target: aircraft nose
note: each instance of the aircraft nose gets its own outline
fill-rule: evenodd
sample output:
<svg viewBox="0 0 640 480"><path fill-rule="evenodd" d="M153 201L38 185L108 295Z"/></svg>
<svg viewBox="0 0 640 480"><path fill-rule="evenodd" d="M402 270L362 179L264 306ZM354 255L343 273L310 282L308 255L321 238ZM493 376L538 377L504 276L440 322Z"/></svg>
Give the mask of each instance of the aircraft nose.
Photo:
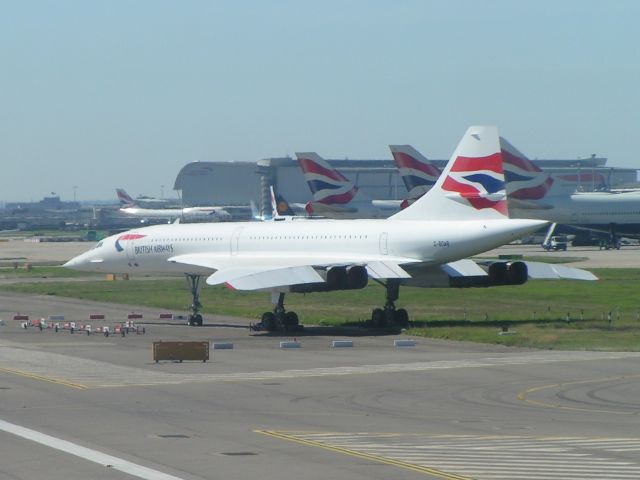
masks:
<svg viewBox="0 0 640 480"><path fill-rule="evenodd" d="M79 264L79 257L74 257L61 266L65 267L63 268L72 268L70 269L76 268Z"/></svg>

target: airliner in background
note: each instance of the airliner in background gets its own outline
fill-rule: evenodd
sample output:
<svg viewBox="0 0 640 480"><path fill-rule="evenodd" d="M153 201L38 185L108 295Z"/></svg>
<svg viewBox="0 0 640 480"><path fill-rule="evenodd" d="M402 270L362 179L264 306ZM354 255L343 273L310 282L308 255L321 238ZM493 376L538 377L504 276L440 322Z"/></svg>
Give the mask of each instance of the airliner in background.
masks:
<svg viewBox="0 0 640 480"><path fill-rule="evenodd" d="M122 189L116 189L119 199L122 205L119 210L124 214L132 217L136 217L142 220L162 220L171 221L178 220L186 222L215 222L230 221L232 218L231 214L222 207L205 206L201 207L167 208L143 208L137 205L137 202L133 199Z"/></svg>
<svg viewBox="0 0 640 480"><path fill-rule="evenodd" d="M556 177L552 177L545 173L505 139L500 138L504 161L511 216L518 218L535 218L547 220L553 224L558 224L601 232L608 234L610 245L620 249L620 236L635 238L640 237L640 193L633 191L620 193L607 191L585 192L567 191L566 185L555 188ZM552 235L549 231L547 238Z"/></svg>
<svg viewBox="0 0 640 480"><path fill-rule="evenodd" d="M402 201L396 200L372 200L364 195L353 182L348 179L315 152L301 152L296 154L297 158L305 179L313 195L313 199L305 205L306 212L310 215L336 219L375 218L386 218L400 210Z"/></svg>
<svg viewBox="0 0 640 480"><path fill-rule="evenodd" d="M598 191L594 192L576 192L576 180L573 176L548 174L533 163L521 152L504 138L500 136L500 146L503 159L507 193L509 198L509 208L512 218L534 218L546 220L553 224L574 227L573 231L582 230L591 230L608 234L610 245L620 248L620 236L640 238L640 195L637 191L619 192ZM428 190L430 178L427 173L438 169L412 147L406 146L390 146L403 180L409 191L420 193L420 188ZM399 163L395 151L402 151L403 157ZM592 174L585 178L581 175L582 180L590 179ZM410 201L416 197L409 195ZM547 238L553 233L550 229Z"/></svg>
<svg viewBox="0 0 640 480"><path fill-rule="evenodd" d="M548 222L536 220L508 218L502 161L497 129L493 127L471 127L467 131L436 184L430 191L410 206L387 219L337 220L159 225L135 229L104 239L89 251L66 262L66 267L84 271L119 273L162 274L184 273L190 283L192 299L191 325L202 325L199 297L203 276L210 285L224 284L232 289L269 291L275 308L262 314L262 326L268 330L298 328L298 315L285 309L284 294L361 289L372 279L386 287L386 299L383 308L374 308L370 323L375 326L408 324L408 312L395 306L401 284L425 287L463 287L522 284L529 278L567 278L594 280L595 276L583 270L529 262L486 262L480 265L466 258L502 245L536 230Z"/></svg>
<svg viewBox="0 0 640 480"><path fill-rule="evenodd" d="M125 206L130 205L134 205L145 208L171 208L176 206L180 203L179 199L173 199L157 198L145 196L139 196L135 199L128 194L123 188L116 189L118 199L121 205Z"/></svg>
<svg viewBox="0 0 640 480"><path fill-rule="evenodd" d="M389 145L394 161L408 193L406 200L409 204L425 194L437 181L441 173L440 169L434 165L411 145ZM407 202L402 207L406 208Z"/></svg>

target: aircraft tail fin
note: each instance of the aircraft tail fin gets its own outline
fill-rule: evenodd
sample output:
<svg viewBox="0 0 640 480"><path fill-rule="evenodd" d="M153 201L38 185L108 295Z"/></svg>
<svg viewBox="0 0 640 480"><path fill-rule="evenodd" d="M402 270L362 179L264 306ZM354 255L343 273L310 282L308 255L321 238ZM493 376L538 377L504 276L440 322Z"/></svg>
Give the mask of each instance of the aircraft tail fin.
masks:
<svg viewBox="0 0 640 480"><path fill-rule="evenodd" d="M121 188L116 188L117 196L121 204L121 205L128 206L135 206L136 202L125 190Z"/></svg>
<svg viewBox="0 0 640 480"><path fill-rule="evenodd" d="M408 199L417 199L429 190L436 182L441 172L440 170L429 162L427 158L410 145L389 145L394 160L399 172L408 192Z"/></svg>
<svg viewBox="0 0 640 480"><path fill-rule="evenodd" d="M500 136L500 146L503 159L507 193L510 199L527 201L528 200L539 200L546 196L554 182L553 178L545 173L504 138Z"/></svg>
<svg viewBox="0 0 640 480"><path fill-rule="evenodd" d="M274 192L273 186L270 186L271 205L273 218L280 218L286 216L295 216L295 214L291 208L289 204L283 196Z"/></svg>
<svg viewBox="0 0 640 480"><path fill-rule="evenodd" d="M303 172L306 181L313 194L314 201L326 204L346 204L352 201L358 192L358 188L348 179L315 152L302 152L296 154L300 166Z"/></svg>
<svg viewBox="0 0 640 480"><path fill-rule="evenodd" d="M452 219L465 220L498 219L508 218L504 171L497 128L492 126L475 126L468 129L436 183L428 192L415 202L390 218L396 220L448 220Z"/></svg>

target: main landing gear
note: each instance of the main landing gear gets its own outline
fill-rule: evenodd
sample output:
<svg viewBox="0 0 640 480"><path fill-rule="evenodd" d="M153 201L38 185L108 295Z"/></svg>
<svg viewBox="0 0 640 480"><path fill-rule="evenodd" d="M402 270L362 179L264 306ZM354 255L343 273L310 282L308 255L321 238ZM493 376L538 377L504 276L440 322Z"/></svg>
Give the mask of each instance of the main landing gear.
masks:
<svg viewBox="0 0 640 480"><path fill-rule="evenodd" d="M192 296L191 313L188 318L188 326L203 326L203 317L199 312L202 306L199 300L200 291L202 287L201 282L202 277L200 275L190 274L185 274L190 290Z"/></svg>
<svg viewBox="0 0 640 480"><path fill-rule="evenodd" d="M396 309L395 302L399 297L400 280L396 279L388 279L386 283L373 279L386 288L386 301L383 308L377 308L372 311L371 322L372 327L377 328L381 328L395 326L403 328L409 326L409 317L406 309Z"/></svg>
<svg viewBox="0 0 640 480"><path fill-rule="evenodd" d="M292 311L286 312L284 304L285 293L276 293L278 292L272 294L272 301L274 304L273 312L267 312L263 313L261 319L262 327L267 331L274 331L279 330L290 331L294 331L300 328L298 315Z"/></svg>

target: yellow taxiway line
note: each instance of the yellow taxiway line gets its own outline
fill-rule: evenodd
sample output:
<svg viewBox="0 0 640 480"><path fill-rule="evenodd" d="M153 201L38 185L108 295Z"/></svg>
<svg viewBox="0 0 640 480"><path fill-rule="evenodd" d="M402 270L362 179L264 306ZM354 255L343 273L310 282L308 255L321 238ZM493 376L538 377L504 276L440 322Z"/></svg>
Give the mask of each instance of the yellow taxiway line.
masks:
<svg viewBox="0 0 640 480"><path fill-rule="evenodd" d="M340 447L311 440L302 439L292 435L280 432L265 430L254 430L254 432L303 445L316 447L350 456L375 461L384 464L398 467L424 474L426 474L447 480L471 480L470 478L441 471L436 469L413 464L406 462L391 459L381 456L364 453Z"/></svg>
<svg viewBox="0 0 640 480"><path fill-rule="evenodd" d="M541 407L559 409L577 411L602 413L624 415L634 415L638 412L626 412L580 407L573 407L564 405L560 405L531 399L527 398L529 394L541 391L568 386L585 384L604 383L626 379L639 379L640 375L628 375L624 376L606 377L602 378L558 383L534 387L520 391L517 395L517 399L524 402L532 405Z"/></svg>
<svg viewBox="0 0 640 480"><path fill-rule="evenodd" d="M65 386L80 390L85 390L89 388L85 385L70 382L60 379L53 378L35 374L23 371L11 369L0 367L0 372L7 373L20 376L31 379L43 381L56 384Z"/></svg>

